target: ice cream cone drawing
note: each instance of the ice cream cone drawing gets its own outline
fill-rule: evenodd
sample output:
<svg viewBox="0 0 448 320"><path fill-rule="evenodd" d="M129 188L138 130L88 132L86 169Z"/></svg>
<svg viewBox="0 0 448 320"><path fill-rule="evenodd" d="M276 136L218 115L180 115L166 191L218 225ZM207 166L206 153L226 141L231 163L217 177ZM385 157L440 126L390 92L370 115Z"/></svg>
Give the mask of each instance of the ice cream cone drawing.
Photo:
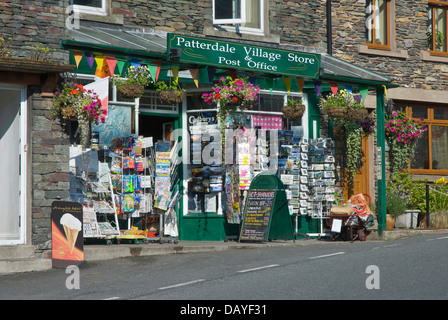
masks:
<svg viewBox="0 0 448 320"><path fill-rule="evenodd" d="M70 250L70 254L72 254L75 246L79 231L81 231L82 224L81 223L77 218L72 215L68 213L66 213L61 217L60 224L63 226L68 244Z"/></svg>

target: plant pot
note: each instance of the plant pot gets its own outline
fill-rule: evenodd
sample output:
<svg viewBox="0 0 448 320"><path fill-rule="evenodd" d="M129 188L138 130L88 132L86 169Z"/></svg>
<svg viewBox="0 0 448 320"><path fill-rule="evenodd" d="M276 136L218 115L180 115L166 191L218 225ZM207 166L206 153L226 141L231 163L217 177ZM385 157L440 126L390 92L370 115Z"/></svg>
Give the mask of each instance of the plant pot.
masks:
<svg viewBox="0 0 448 320"><path fill-rule="evenodd" d="M184 94L185 93L181 90L161 90L159 93L160 100L164 103L167 104L176 104L182 102Z"/></svg>
<svg viewBox="0 0 448 320"><path fill-rule="evenodd" d="M347 110L345 116L346 120L358 121L362 121L368 116L368 112L367 109L363 108L352 108Z"/></svg>
<svg viewBox="0 0 448 320"><path fill-rule="evenodd" d="M386 214L386 229L387 231L391 231L394 227L395 225L396 218L395 218L388 214Z"/></svg>
<svg viewBox="0 0 448 320"><path fill-rule="evenodd" d="M289 119L298 119L302 117L304 113L305 109L305 106L303 105L298 105L290 106L292 105L287 105L282 108L282 110L284 118Z"/></svg>
<svg viewBox="0 0 448 320"><path fill-rule="evenodd" d="M418 214L419 212L420 214L420 210L406 210L405 213L397 217L395 223L395 227L398 228L413 228L417 226Z"/></svg>
<svg viewBox="0 0 448 320"><path fill-rule="evenodd" d="M143 92L144 92L144 88L142 85L136 84L122 84L118 86L118 89L121 94L124 98L129 98L134 99L142 96Z"/></svg>
<svg viewBox="0 0 448 320"><path fill-rule="evenodd" d="M337 107L328 107L326 110L326 112L330 118L342 118L345 116L346 110L345 108Z"/></svg>

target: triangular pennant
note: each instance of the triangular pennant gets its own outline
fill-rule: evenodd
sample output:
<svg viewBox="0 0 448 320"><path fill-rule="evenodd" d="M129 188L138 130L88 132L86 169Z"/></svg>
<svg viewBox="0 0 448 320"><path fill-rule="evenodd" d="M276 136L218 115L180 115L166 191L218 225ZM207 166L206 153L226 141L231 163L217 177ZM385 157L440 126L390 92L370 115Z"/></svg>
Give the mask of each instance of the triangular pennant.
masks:
<svg viewBox="0 0 448 320"><path fill-rule="evenodd" d="M214 68L208 67L208 71L209 83L212 83L216 72L216 69Z"/></svg>
<svg viewBox="0 0 448 320"><path fill-rule="evenodd" d="M335 82L330 82L331 90L334 95L336 95L338 91L338 84Z"/></svg>
<svg viewBox="0 0 448 320"><path fill-rule="evenodd" d="M321 86L321 82L316 80L313 80L316 91L317 96L320 96Z"/></svg>
<svg viewBox="0 0 448 320"><path fill-rule="evenodd" d="M353 96L355 100L358 104L360 104L362 100L362 96L360 95L355 95Z"/></svg>
<svg viewBox="0 0 448 320"><path fill-rule="evenodd" d="M80 51L73 51L74 57L76 64L77 68L79 68L79 64L82 59L83 55L84 54Z"/></svg>
<svg viewBox="0 0 448 320"><path fill-rule="evenodd" d="M363 103L364 102L368 92L368 89L364 88L362 89L359 90L359 91L361 95L362 99Z"/></svg>
<svg viewBox="0 0 448 320"><path fill-rule="evenodd" d="M272 78L268 78L267 80L266 78L266 82L272 96L273 84L274 80Z"/></svg>
<svg viewBox="0 0 448 320"><path fill-rule="evenodd" d="M94 60L95 62L95 57L93 53L89 52L85 52L85 56L87 60L89 67L92 68L93 66Z"/></svg>
<svg viewBox="0 0 448 320"><path fill-rule="evenodd" d="M157 82L156 78L157 72L157 68L159 68L155 65L147 65L147 66L149 70L150 75L153 80L153 81Z"/></svg>
<svg viewBox="0 0 448 320"><path fill-rule="evenodd" d="M96 55L95 58L94 58L97 65L97 69L100 70L102 70L104 61L104 56L98 55Z"/></svg>
<svg viewBox="0 0 448 320"><path fill-rule="evenodd" d="M109 68L110 73L113 77L114 74L114 71L117 64L117 59L113 57L107 56L105 57L106 61L106 62Z"/></svg>
<svg viewBox="0 0 448 320"><path fill-rule="evenodd" d="M154 61L151 63L157 66L157 70L155 76L155 80L157 83L158 79L160 72L161 66L161 62L157 61Z"/></svg>
<svg viewBox="0 0 448 320"><path fill-rule="evenodd" d="M177 85L178 82L179 68L180 67L170 67L171 70L173 75L174 81Z"/></svg>
<svg viewBox="0 0 448 320"><path fill-rule="evenodd" d="M353 89L353 87L351 85L345 84L345 88L348 93L352 93Z"/></svg>
<svg viewBox="0 0 448 320"><path fill-rule="evenodd" d="M305 81L303 78L296 78L301 94L303 94L303 89Z"/></svg>
<svg viewBox="0 0 448 320"><path fill-rule="evenodd" d="M117 60L117 64L120 77L121 76L123 76L123 70L126 62L121 60Z"/></svg>
<svg viewBox="0 0 448 320"><path fill-rule="evenodd" d="M190 69L189 72L190 70L190 74L191 74L197 88L198 88L198 69Z"/></svg>
<svg viewBox="0 0 448 320"><path fill-rule="evenodd" d="M252 83L254 86L256 83L256 77L252 75L253 76L251 76L248 78L248 82Z"/></svg>
<svg viewBox="0 0 448 320"><path fill-rule="evenodd" d="M136 68L140 67L141 65L138 60L131 60L131 66L134 66Z"/></svg>
<svg viewBox="0 0 448 320"><path fill-rule="evenodd" d="M291 89L290 89L291 87L291 82L289 77L283 77L283 81L286 87L286 88L289 96Z"/></svg>

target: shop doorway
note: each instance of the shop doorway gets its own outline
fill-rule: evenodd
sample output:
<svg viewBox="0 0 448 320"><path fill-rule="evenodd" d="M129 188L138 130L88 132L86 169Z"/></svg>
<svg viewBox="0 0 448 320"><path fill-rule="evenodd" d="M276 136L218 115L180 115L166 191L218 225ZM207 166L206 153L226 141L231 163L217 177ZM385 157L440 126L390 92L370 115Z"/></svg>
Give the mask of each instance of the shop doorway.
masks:
<svg viewBox="0 0 448 320"><path fill-rule="evenodd" d="M0 176L3 182L0 186L0 202L2 205L2 210L0 216L0 245L4 245L23 244L25 240L24 232L25 228L25 202L26 189L25 182L26 166L25 155L26 127L25 115L26 115L25 89L20 87L8 87L0 86L0 150L3 150L0 160Z"/></svg>
<svg viewBox="0 0 448 320"><path fill-rule="evenodd" d="M146 114L140 114L139 119L139 135L146 137L153 137L154 144L158 141L169 141L171 132L178 127L178 116L162 116Z"/></svg>

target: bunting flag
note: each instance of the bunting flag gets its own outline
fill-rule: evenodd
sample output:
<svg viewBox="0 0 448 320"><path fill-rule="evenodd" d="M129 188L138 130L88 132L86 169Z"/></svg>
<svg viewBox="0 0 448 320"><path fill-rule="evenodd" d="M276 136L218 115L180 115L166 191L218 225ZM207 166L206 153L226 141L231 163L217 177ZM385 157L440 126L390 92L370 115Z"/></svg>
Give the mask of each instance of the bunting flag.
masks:
<svg viewBox="0 0 448 320"><path fill-rule="evenodd" d="M346 91L349 93L352 93L353 91L353 87L351 85L345 84Z"/></svg>
<svg viewBox="0 0 448 320"><path fill-rule="evenodd" d="M359 105L361 103L362 97L361 95L354 95L355 102L356 101Z"/></svg>
<svg viewBox="0 0 448 320"><path fill-rule="evenodd" d="M303 93L303 89L305 81L303 78L296 78L299 89L301 93L302 95Z"/></svg>
<svg viewBox="0 0 448 320"><path fill-rule="evenodd" d="M81 51L73 51L74 57L76 64L77 68L79 68L80 61L82 60L83 54Z"/></svg>
<svg viewBox="0 0 448 320"><path fill-rule="evenodd" d="M283 77L283 81L286 87L286 88L289 96L291 89L291 82L289 77Z"/></svg>
<svg viewBox="0 0 448 320"><path fill-rule="evenodd" d="M159 68L155 65L150 64L152 65L147 65L147 66L149 70L150 75L154 82L157 82L156 78L157 74L157 69Z"/></svg>
<svg viewBox="0 0 448 320"><path fill-rule="evenodd" d="M117 64L120 77L121 76L123 76L123 70L126 62L121 60L117 60Z"/></svg>
<svg viewBox="0 0 448 320"><path fill-rule="evenodd" d="M254 85L256 84L256 77L252 75L248 78L248 81Z"/></svg>
<svg viewBox="0 0 448 320"><path fill-rule="evenodd" d="M93 66L94 61L95 63L95 57L93 53L89 52L85 52L85 56L89 65L90 68L94 67Z"/></svg>
<svg viewBox="0 0 448 320"><path fill-rule="evenodd" d="M136 68L140 67L141 65L138 60L131 60L131 66L134 66Z"/></svg>
<svg viewBox="0 0 448 320"><path fill-rule="evenodd" d="M270 91L271 95L273 94L273 84L274 80L272 78L268 78L267 77L266 82Z"/></svg>
<svg viewBox="0 0 448 320"><path fill-rule="evenodd" d="M161 66L161 62L157 61L153 61L152 64L156 65L157 68L155 76L155 80L157 83L158 79L160 72Z"/></svg>
<svg viewBox="0 0 448 320"><path fill-rule="evenodd" d="M317 96L320 96L321 88L321 82L316 80L313 80L316 91Z"/></svg>
<svg viewBox="0 0 448 320"><path fill-rule="evenodd" d="M173 75L174 81L177 85L178 82L179 68L180 67L170 67L171 70Z"/></svg>
<svg viewBox="0 0 448 320"><path fill-rule="evenodd" d="M214 68L208 67L207 70L208 68L208 73L209 81L210 85L212 83L216 72L216 69Z"/></svg>
<svg viewBox="0 0 448 320"><path fill-rule="evenodd" d="M108 77L101 79L89 84L88 84L83 87L87 90L91 90L95 92L98 96L98 97L101 101L101 109L106 111L105 113L107 118L108 105L109 103L109 77Z"/></svg>
<svg viewBox="0 0 448 320"><path fill-rule="evenodd" d="M94 58L97 65L97 70L102 70L104 61L104 56L102 56L98 54L97 53Z"/></svg>
<svg viewBox="0 0 448 320"><path fill-rule="evenodd" d="M359 90L359 91L361 95L362 99L362 102L364 102L368 92L368 89L364 88L362 89Z"/></svg>
<svg viewBox="0 0 448 320"><path fill-rule="evenodd" d="M106 56L105 58L107 65L108 65L111 76L115 75L114 74L115 69L117 64L117 59L114 58L116 57Z"/></svg>
<svg viewBox="0 0 448 320"><path fill-rule="evenodd" d="M198 88L198 69L191 69L189 70L192 77L197 88Z"/></svg>
<svg viewBox="0 0 448 320"><path fill-rule="evenodd" d="M330 82L331 90L334 95L336 95L338 91L338 84L335 82Z"/></svg>

